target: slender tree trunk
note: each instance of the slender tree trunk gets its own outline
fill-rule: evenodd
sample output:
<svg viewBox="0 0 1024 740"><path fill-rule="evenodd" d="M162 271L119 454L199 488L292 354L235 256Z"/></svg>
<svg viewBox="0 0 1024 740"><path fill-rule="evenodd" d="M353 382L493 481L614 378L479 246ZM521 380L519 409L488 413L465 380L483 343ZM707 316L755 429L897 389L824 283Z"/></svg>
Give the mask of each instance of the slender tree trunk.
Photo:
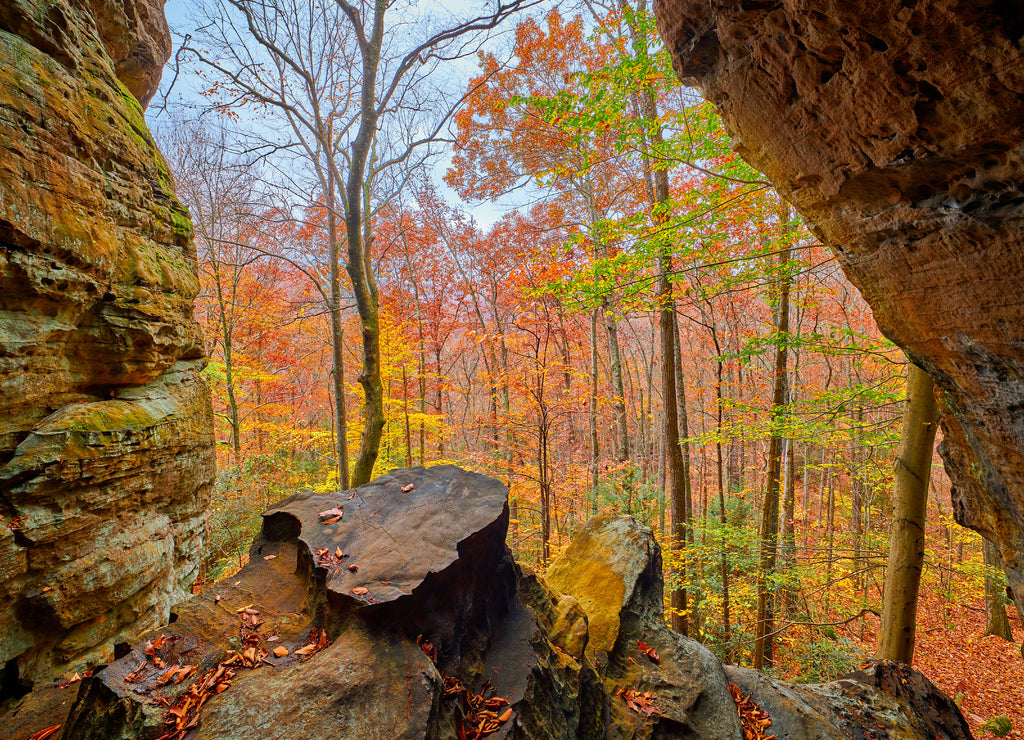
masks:
<svg viewBox="0 0 1024 740"><path fill-rule="evenodd" d="M992 577L992 569L1002 569L1002 563L998 548L987 539L982 539L984 565L986 569L984 581L986 612L986 625L984 635L995 635L1009 641L1013 639L1005 608L1004 589L998 578Z"/></svg>
<svg viewBox="0 0 1024 740"><path fill-rule="evenodd" d="M788 403L788 371L789 307L789 262L790 250L788 245L780 251L778 259L779 279L779 299L776 341L772 415L773 423L769 446L767 484L762 511L759 536L760 540L759 564L757 582L757 599L753 666L756 671L773 664L775 594L771 582L775 573L778 551L780 489L784 440L783 431L780 427L784 424ZM788 222L788 205L781 209L782 218Z"/></svg>
<svg viewBox="0 0 1024 740"><path fill-rule="evenodd" d="M589 413L590 435L590 467L592 506L592 513L597 515L599 506L599 440L597 420L598 394L598 359L597 336L597 317L598 309L594 309L591 313L591 352Z"/></svg>
<svg viewBox="0 0 1024 740"><path fill-rule="evenodd" d="M883 612L877 657L912 664L914 651L918 595L925 548L925 521L928 485L938 414L931 377L912 363L908 363L907 398L905 403L900 443L897 453L895 475L895 509L883 604Z"/></svg>
<svg viewBox="0 0 1024 740"><path fill-rule="evenodd" d="M345 490L349 488L349 468L347 438L347 419L345 395L344 358L344 338L341 317L341 295L340 248L337 224L334 172L333 167L327 167L327 223L328 229L330 269L330 315L332 342L332 353L334 392L335 397L337 469L340 489Z"/></svg>

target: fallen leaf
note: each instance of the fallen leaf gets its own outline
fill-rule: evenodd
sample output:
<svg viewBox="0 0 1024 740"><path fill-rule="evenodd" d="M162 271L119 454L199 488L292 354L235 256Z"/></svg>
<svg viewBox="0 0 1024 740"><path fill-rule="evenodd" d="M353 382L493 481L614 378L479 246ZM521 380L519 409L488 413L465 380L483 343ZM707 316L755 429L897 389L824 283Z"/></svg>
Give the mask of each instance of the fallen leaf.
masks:
<svg viewBox="0 0 1024 740"><path fill-rule="evenodd" d="M54 735L62 726L62 724L56 724L35 733L27 738L27 740L46 740Z"/></svg>
<svg viewBox="0 0 1024 740"><path fill-rule="evenodd" d="M355 563L348 565L347 568L350 572L356 572L358 569L358 567Z"/></svg>
<svg viewBox="0 0 1024 740"><path fill-rule="evenodd" d="M268 561L276 558L278 556L275 554L271 554L263 557L263 559Z"/></svg>
<svg viewBox="0 0 1024 740"><path fill-rule="evenodd" d="M294 655L302 655L304 656L313 654L317 650L317 646L314 644L308 644L301 647L294 651Z"/></svg>
<svg viewBox="0 0 1024 740"><path fill-rule="evenodd" d="M645 641L637 640L637 646L640 651L646 654L651 661L656 664L660 664L660 657L654 649L649 647Z"/></svg>
<svg viewBox="0 0 1024 740"><path fill-rule="evenodd" d="M42 588L41 593L46 593L52 590L52 588L51 586L47 586Z"/></svg>
<svg viewBox="0 0 1024 740"><path fill-rule="evenodd" d="M274 648L273 653L276 657L281 658L285 657L289 655L289 651L286 647L282 646L278 646Z"/></svg>
<svg viewBox="0 0 1024 740"><path fill-rule="evenodd" d="M407 485L402 487L401 490L403 492L408 492L413 490L415 485L411 483Z"/></svg>
<svg viewBox="0 0 1024 740"><path fill-rule="evenodd" d="M151 641L147 641L146 646L145 654L151 656L156 654L163 647L166 642L166 637L162 634L155 640Z"/></svg>
<svg viewBox="0 0 1024 740"><path fill-rule="evenodd" d="M335 552L335 556L339 559L343 558L343 553L340 547L338 547Z"/></svg>
<svg viewBox="0 0 1024 740"><path fill-rule="evenodd" d="M321 518L326 520L321 523L325 524L333 523L343 518L344 512L342 507L333 507L333 508L320 512L318 516Z"/></svg>
<svg viewBox="0 0 1024 740"><path fill-rule="evenodd" d="M254 606L253 604L249 604L238 609L237 608L235 614L240 614L246 611Z"/></svg>
<svg viewBox="0 0 1024 740"><path fill-rule="evenodd" d="M507 708L498 718L498 723L504 723L510 719L513 711L511 707Z"/></svg>
<svg viewBox="0 0 1024 740"><path fill-rule="evenodd" d="M364 595L368 593L368 588L360 586L352 589L352 593L356 595Z"/></svg>

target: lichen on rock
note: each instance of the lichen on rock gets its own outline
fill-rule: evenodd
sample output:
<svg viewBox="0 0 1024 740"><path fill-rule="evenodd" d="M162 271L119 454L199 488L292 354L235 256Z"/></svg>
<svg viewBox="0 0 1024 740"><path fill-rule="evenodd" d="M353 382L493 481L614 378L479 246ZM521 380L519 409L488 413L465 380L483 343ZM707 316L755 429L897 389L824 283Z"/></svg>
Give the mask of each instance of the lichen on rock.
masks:
<svg viewBox="0 0 1024 740"><path fill-rule="evenodd" d="M169 172L146 126L142 110L155 91L171 46L160 0L15 0L0 5L0 222L0 529L0 682L6 695L112 657L112 645L125 634L166 622L171 604L182 599L196 574L213 471L212 415L208 391L202 379L203 345L193 309L199 278L186 210L176 201Z"/></svg>

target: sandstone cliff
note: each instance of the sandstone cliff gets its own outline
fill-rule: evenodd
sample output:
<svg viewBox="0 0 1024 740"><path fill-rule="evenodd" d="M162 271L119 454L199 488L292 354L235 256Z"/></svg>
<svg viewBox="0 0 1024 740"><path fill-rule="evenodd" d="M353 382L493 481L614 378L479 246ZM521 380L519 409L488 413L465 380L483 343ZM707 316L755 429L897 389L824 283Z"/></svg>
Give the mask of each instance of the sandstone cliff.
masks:
<svg viewBox="0 0 1024 740"><path fill-rule="evenodd" d="M1024 607L1024 279L1024 5L1001 1L963 3L952 0L881 0L872 2L775 0L654 0L660 27L681 78L696 82L720 110L742 156L763 171L809 221L871 305L880 328L936 379L945 441L941 451L953 483L956 520L998 542L1019 609Z"/></svg>
<svg viewBox="0 0 1024 740"><path fill-rule="evenodd" d="M171 47L161 0L14 0L0 4L0 321L0 687L7 697L38 681L110 656L116 638L166 621L170 604L180 599L195 576L213 470L210 396L201 378L203 346L191 305L199 287L189 216L176 200L170 175L145 125L142 107L154 94Z"/></svg>

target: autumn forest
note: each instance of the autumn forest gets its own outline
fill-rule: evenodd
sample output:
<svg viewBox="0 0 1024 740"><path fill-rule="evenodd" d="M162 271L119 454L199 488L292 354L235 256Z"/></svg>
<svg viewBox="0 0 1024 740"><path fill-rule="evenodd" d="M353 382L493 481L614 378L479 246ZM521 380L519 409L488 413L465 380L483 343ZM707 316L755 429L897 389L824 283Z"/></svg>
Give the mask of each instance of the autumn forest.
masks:
<svg viewBox="0 0 1024 740"><path fill-rule="evenodd" d="M204 0L170 15L177 48L147 117L192 220L202 286L196 306L209 359L204 375L213 392L218 471L199 586L233 574L244 562L264 508L300 489L328 492L354 487L395 468L448 462L498 478L510 489L510 544L517 560L542 573L584 522L597 513L631 514L652 529L663 549L667 620L727 662L764 668L792 681L832 680L878 654L899 481L894 460L914 442L907 430L916 373L900 349L882 336L861 293L799 215L743 158L710 104L678 80L645 0L550 4L513 0L448 15L422 10L372 25L345 2ZM915 663L959 701L975 732L994 715L1008 715L1017 738L1024 723L1021 674L984 678L1016 651L1023 625L1007 602L997 557L978 535L954 523L949 483L932 439L916 440L928 498Z"/></svg>

